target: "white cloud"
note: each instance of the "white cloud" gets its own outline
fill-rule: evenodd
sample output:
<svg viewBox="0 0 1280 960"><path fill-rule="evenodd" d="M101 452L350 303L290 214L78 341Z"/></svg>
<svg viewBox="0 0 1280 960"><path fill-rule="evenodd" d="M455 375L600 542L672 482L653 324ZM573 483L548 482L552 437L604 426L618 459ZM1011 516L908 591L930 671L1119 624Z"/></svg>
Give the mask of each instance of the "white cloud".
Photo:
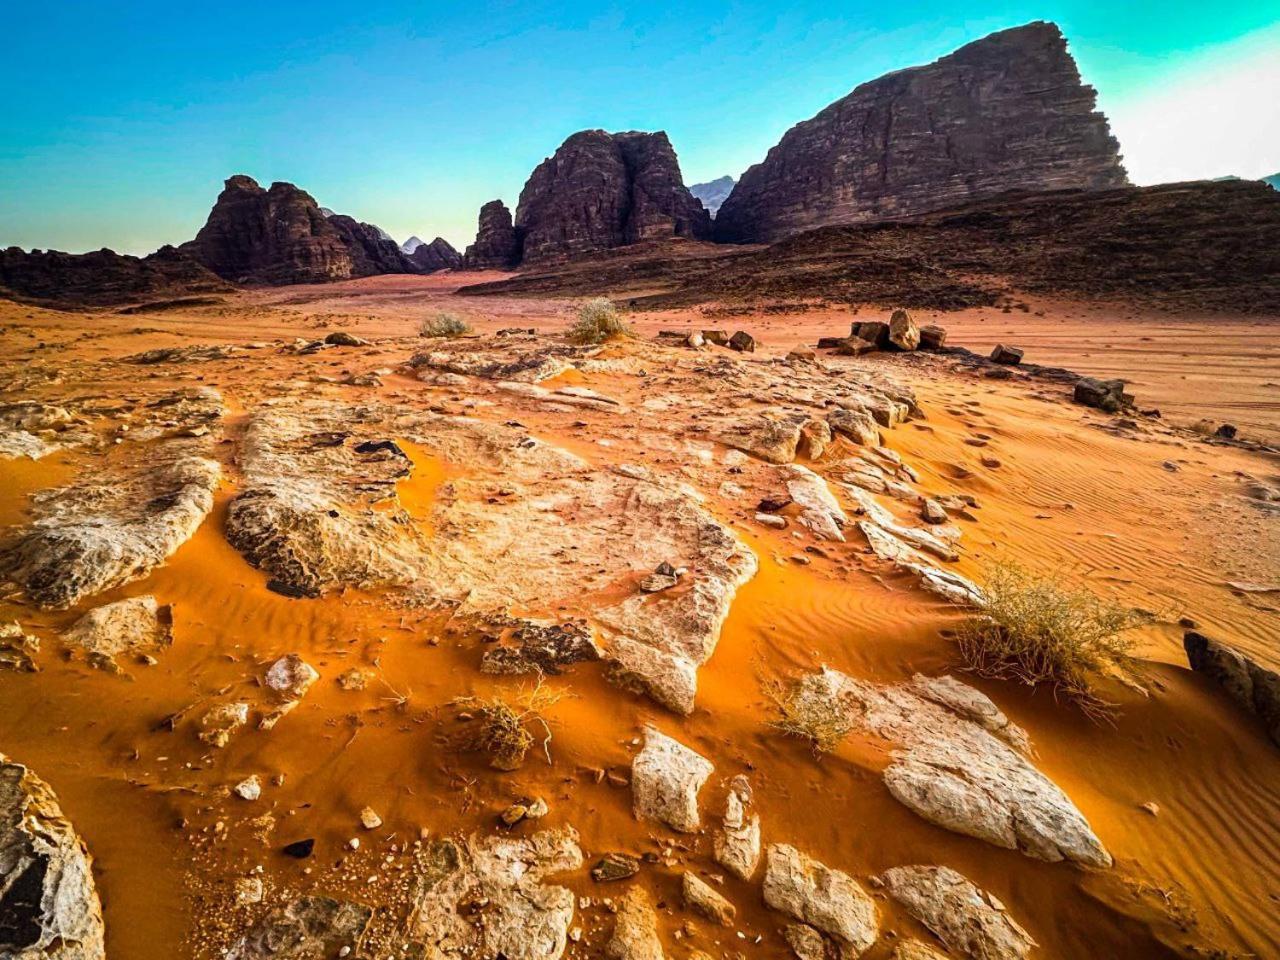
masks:
<svg viewBox="0 0 1280 960"><path fill-rule="evenodd" d="M1120 144L1131 179L1140 185L1234 175L1252 179L1280 172L1280 26L1260 31L1171 63L1169 69L1146 85L1123 96L1108 98L1104 106Z"/></svg>

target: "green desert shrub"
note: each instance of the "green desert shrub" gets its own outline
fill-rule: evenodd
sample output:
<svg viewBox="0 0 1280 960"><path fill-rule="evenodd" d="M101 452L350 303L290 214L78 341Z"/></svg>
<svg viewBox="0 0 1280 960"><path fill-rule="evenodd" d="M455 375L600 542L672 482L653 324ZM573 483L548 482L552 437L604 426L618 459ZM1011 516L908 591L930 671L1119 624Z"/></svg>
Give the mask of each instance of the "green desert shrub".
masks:
<svg viewBox="0 0 1280 960"><path fill-rule="evenodd" d="M599 344L616 337L634 337L633 329L627 324L611 301L606 298L600 297L589 301L580 307L575 321L568 331L568 338L575 343L586 344Z"/></svg>
<svg viewBox="0 0 1280 960"><path fill-rule="evenodd" d="M426 338L455 338L465 336L471 333L473 329L470 323L460 316L449 312L439 312L430 317L423 320L419 328L419 336Z"/></svg>
<svg viewBox="0 0 1280 960"><path fill-rule="evenodd" d="M962 623L956 638L964 668L983 677L1018 680L1029 685L1047 685L1055 695L1075 704L1092 717L1105 717L1113 708L1097 693L1098 680L1108 676L1131 681L1134 671L1132 628L1150 621L1150 617L1084 590L1065 587L1058 579L1039 577L1014 564L998 564L990 570L984 589L986 604L980 612Z"/></svg>

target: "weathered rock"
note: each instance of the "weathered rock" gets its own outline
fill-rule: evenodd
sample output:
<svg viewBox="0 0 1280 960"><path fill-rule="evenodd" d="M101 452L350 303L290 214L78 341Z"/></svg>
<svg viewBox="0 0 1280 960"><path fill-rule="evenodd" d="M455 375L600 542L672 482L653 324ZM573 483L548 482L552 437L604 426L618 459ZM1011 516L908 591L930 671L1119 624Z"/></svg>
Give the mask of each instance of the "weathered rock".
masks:
<svg viewBox="0 0 1280 960"><path fill-rule="evenodd" d="M360 222L351 217L332 213L327 219L330 225L336 230L346 249L351 262L350 273L352 277L372 276L386 274L419 272L416 261L403 253L399 246L379 228L372 224Z"/></svg>
<svg viewBox="0 0 1280 960"><path fill-rule="evenodd" d="M64 303L107 306L174 296L228 292L234 288L200 263L169 245L143 258L118 254L108 249L82 254L34 250L26 252L15 246L0 251L0 294L24 301L55 304Z"/></svg>
<svg viewBox="0 0 1280 960"><path fill-rule="evenodd" d="M999 722L999 708L983 706L979 691L958 695L958 680L936 685L920 680L907 685L875 685L826 669L801 681L798 696L818 698L824 710L846 710L861 732L900 745L882 776L891 794L923 818L942 827L1047 861L1068 859L1093 866L1110 867L1111 858L1082 815L1063 792L990 728L1022 746L1026 739Z"/></svg>
<svg viewBox="0 0 1280 960"><path fill-rule="evenodd" d="M1008 365L1017 365L1021 363L1024 355L1024 351L1018 348L1008 346L1004 344L997 344L990 356L990 360L996 363Z"/></svg>
<svg viewBox="0 0 1280 960"><path fill-rule="evenodd" d="M1273 742L1280 746L1280 674L1263 666L1226 644L1194 631L1184 633L1184 645L1191 669L1204 674L1215 683L1241 708L1257 717Z"/></svg>
<svg viewBox="0 0 1280 960"><path fill-rule="evenodd" d="M893 312L889 323L888 338L889 344L902 351L914 351L919 347L922 339L921 332L914 321L906 311L900 309Z"/></svg>
<svg viewBox="0 0 1280 960"><path fill-rule="evenodd" d="M271 911L227 951L224 960L324 960L345 955L339 952L356 950L374 911L363 904L326 897L307 896L299 898Z"/></svg>
<svg viewBox="0 0 1280 960"><path fill-rule="evenodd" d="M66 608L85 598L142 577L161 564L195 532L213 506L213 492L220 478L219 464L196 453L191 441L172 441L125 477L90 477L66 487L37 493L33 498L35 520L0 552L0 576L18 585L31 600L45 607Z"/></svg>
<svg viewBox="0 0 1280 960"><path fill-rule="evenodd" d="M605 855L591 869L592 878L597 882L604 883L627 879L637 874L640 869L640 863L634 858L622 853L610 853Z"/></svg>
<svg viewBox="0 0 1280 960"><path fill-rule="evenodd" d="M805 466L798 464L787 464L781 468L789 496L801 511L797 521L820 539L844 543L843 527L848 523L848 518L823 478Z"/></svg>
<svg viewBox="0 0 1280 960"><path fill-rule="evenodd" d="M0 668L21 672L37 672L39 668L34 659L40 648L40 642L38 637L28 634L17 621L0 623Z"/></svg>
<svg viewBox="0 0 1280 960"><path fill-rule="evenodd" d="M579 868L583 864L576 831L565 828L536 833L524 839L507 836L471 837L465 844L447 840L432 842L426 852L426 866L420 877L410 924L410 937L426 946L426 956L442 960L481 958L485 960L557 960L564 954L576 899L569 889L544 883L551 875Z"/></svg>
<svg viewBox="0 0 1280 960"><path fill-rule="evenodd" d="M877 912L874 902L853 878L842 872L828 867L785 844L771 844L767 850L763 894L766 905L798 920L835 939L843 952L855 957L860 955L874 943L879 933Z"/></svg>
<svg viewBox="0 0 1280 960"><path fill-rule="evenodd" d="M827 421L833 431L849 438L862 445L871 446L879 445L881 441L880 432L873 416L866 411L837 408L828 414Z"/></svg>
<svg viewBox="0 0 1280 960"><path fill-rule="evenodd" d="M939 351L945 347L947 332L943 327L935 325L926 325L920 329L920 349Z"/></svg>
<svg viewBox="0 0 1280 960"><path fill-rule="evenodd" d="M217 704L204 714L199 723L198 737L202 741L217 748L223 748L229 743L233 735L248 722L249 703L236 701Z"/></svg>
<svg viewBox="0 0 1280 960"><path fill-rule="evenodd" d="M0 753L0 957L15 960L101 960L105 957L103 917L92 874L92 860L86 847L64 815L51 788L27 768Z"/></svg>
<svg viewBox="0 0 1280 960"><path fill-rule="evenodd" d="M1037 943L1006 911L1002 903L950 868L934 866L905 866L893 868L885 872L882 879L889 894L938 937L948 949L973 960L1023 960Z"/></svg>
<svg viewBox="0 0 1280 960"><path fill-rule="evenodd" d="M754 337L744 331L736 331L729 339L727 345L732 349L741 352L754 352L756 344Z"/></svg>
<svg viewBox="0 0 1280 960"><path fill-rule="evenodd" d="M741 774L730 781L722 827L715 835L713 848L715 860L740 879L749 880L754 874L758 865L761 852L760 816L750 809L752 805L752 792L749 784Z"/></svg>
<svg viewBox="0 0 1280 960"><path fill-rule="evenodd" d="M1116 413L1133 405L1134 397L1124 392L1125 381L1118 379L1103 380L1089 377L1085 377L1076 382L1072 393L1075 402L1111 413Z"/></svg>
<svg viewBox="0 0 1280 960"><path fill-rule="evenodd" d="M421 272L428 273L444 270L461 268L463 261L462 255L446 240L439 236L429 243L421 243L409 254L409 258Z"/></svg>
<svg viewBox="0 0 1280 960"><path fill-rule="evenodd" d="M763 413L744 420L729 421L716 436L720 442L774 464L788 464L795 460L803 440L807 437L822 438L824 429L829 439L830 427L822 421L804 414L785 414ZM808 453L814 448L806 442Z"/></svg>
<svg viewBox="0 0 1280 960"><path fill-rule="evenodd" d="M335 331L330 333L324 338L324 342L329 345L339 346L356 347L368 346L369 342L347 331Z"/></svg>
<svg viewBox="0 0 1280 960"><path fill-rule="evenodd" d="M729 335L727 331L723 330L711 330L710 329L700 331L703 338L706 343L722 346L727 346L729 342Z"/></svg>
<svg viewBox="0 0 1280 960"><path fill-rule="evenodd" d="M675 153L665 133L607 133L599 129L573 133L554 153L534 170L522 191L514 222L521 235L523 261L530 263L574 257L645 240L668 237L710 238L710 215L683 185Z"/></svg>
<svg viewBox="0 0 1280 960"><path fill-rule="evenodd" d="M770 242L817 226L898 218L1013 191L1092 190L1123 186L1127 180L1105 118L1095 110L1095 91L1083 84L1058 27L1038 22L993 34L966 46L932 64L898 71L864 84L811 119L792 127L763 162L746 171L718 212L715 223L716 239L733 242Z"/></svg>
<svg viewBox="0 0 1280 960"><path fill-rule="evenodd" d="M591 630L582 622L570 621L558 623L519 619L508 636L485 652L481 664L481 672L493 674L523 674L560 675L565 667L573 664L601 659L601 653L594 641Z"/></svg>
<svg viewBox="0 0 1280 960"><path fill-rule="evenodd" d="M613 932L605 948L605 956L610 960L664 960L665 956L657 930L657 919L648 894L642 887L635 885L630 888L620 902Z"/></svg>
<svg viewBox="0 0 1280 960"><path fill-rule="evenodd" d="M682 876L682 894L686 906L710 920L723 926L731 926L737 914L736 907L727 899L694 874L687 871Z"/></svg>
<svg viewBox="0 0 1280 960"><path fill-rule="evenodd" d="M117 669L116 659L126 654L136 655L153 651L172 644L172 608L168 605L159 605L153 596L140 596L115 602L91 610L78 620L63 636L66 642L83 650L95 666Z"/></svg>
<svg viewBox="0 0 1280 960"><path fill-rule="evenodd" d="M698 793L714 769L709 760L650 726L645 729L644 747L633 760L631 783L633 794L633 812L637 818L659 821L680 832L692 832L700 826Z"/></svg>
<svg viewBox="0 0 1280 960"><path fill-rule="evenodd" d="M1025 756L1031 756L1033 752L1029 736L1022 728L1015 724L987 697L979 691L949 675L929 677L917 673L911 679L910 686L913 692L924 698L940 705L962 718L977 724Z"/></svg>
<svg viewBox="0 0 1280 960"><path fill-rule="evenodd" d="M840 953L835 944L815 929L803 923L791 923L784 930L784 937L798 960L831 960Z"/></svg>
<svg viewBox="0 0 1280 960"><path fill-rule="evenodd" d="M892 955L892 960L950 960L947 956L918 940L910 939L897 944Z"/></svg>
<svg viewBox="0 0 1280 960"><path fill-rule="evenodd" d="M290 653L276 660L268 669L265 676L265 686L274 693L276 699L287 701L301 700L319 677L319 673L296 653Z"/></svg>
<svg viewBox="0 0 1280 960"><path fill-rule="evenodd" d="M511 212L501 200L493 200L483 205L480 211L477 235L474 243L467 247L463 259L463 268L469 270L508 270L519 264L521 257L521 243L520 236L513 224Z"/></svg>
<svg viewBox="0 0 1280 960"><path fill-rule="evenodd" d="M840 338L835 347L837 354L844 356L859 356L877 351L879 347L874 343L859 336L852 336L845 338Z"/></svg>
<svg viewBox="0 0 1280 960"><path fill-rule="evenodd" d="M942 524L947 522L949 517L944 507L935 500L926 498L921 505L921 516L927 523L934 524Z"/></svg>

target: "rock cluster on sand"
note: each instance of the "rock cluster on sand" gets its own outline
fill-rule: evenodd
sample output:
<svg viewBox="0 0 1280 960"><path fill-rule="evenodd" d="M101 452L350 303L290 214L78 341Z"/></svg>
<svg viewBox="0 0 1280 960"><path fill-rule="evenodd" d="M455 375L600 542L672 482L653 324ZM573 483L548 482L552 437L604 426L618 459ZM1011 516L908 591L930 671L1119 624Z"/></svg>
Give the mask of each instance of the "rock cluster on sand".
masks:
<svg viewBox="0 0 1280 960"><path fill-rule="evenodd" d="M28 769L0 753L0 956L17 960L101 960L105 957L103 920L91 868L91 856L62 812L52 789Z"/></svg>
<svg viewBox="0 0 1280 960"><path fill-rule="evenodd" d="M967 45L932 64L898 71L864 84L811 119L793 126L762 162L748 169L721 207L714 222L717 239L733 242L767 242L822 225L899 218L1016 190L1102 189L1126 185L1127 179L1105 117L1095 110L1095 90L1083 84L1060 30L1053 24L1038 22L996 33Z"/></svg>
<svg viewBox="0 0 1280 960"><path fill-rule="evenodd" d="M298 898L272 910L226 952L224 960L268 960L272 958L289 958L305 960L346 956L356 949L373 913L372 909L362 904L320 896L308 896Z"/></svg>

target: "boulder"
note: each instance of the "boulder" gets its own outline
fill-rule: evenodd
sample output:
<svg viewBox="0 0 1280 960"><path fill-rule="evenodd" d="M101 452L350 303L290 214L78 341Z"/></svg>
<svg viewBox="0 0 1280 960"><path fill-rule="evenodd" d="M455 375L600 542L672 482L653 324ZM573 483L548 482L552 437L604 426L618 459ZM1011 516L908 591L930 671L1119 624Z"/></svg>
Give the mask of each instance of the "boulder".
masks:
<svg viewBox="0 0 1280 960"><path fill-rule="evenodd" d="M614 929L605 949L605 955L608 960L666 960L657 928L657 918L648 894L641 886L633 885L619 902Z"/></svg>
<svg viewBox="0 0 1280 960"><path fill-rule="evenodd" d="M722 346L727 346L729 342L729 334L724 330L701 330L701 335L706 343Z"/></svg>
<svg viewBox="0 0 1280 960"><path fill-rule="evenodd" d="M356 950L373 914L371 907L354 902L319 896L306 896L298 898L272 910L225 953L225 960L324 960L349 954Z"/></svg>
<svg viewBox="0 0 1280 960"><path fill-rule="evenodd" d="M732 925L737 913L736 907L727 899L694 874L686 871L682 877L682 894L685 906L715 923L727 927Z"/></svg>
<svg viewBox="0 0 1280 960"><path fill-rule="evenodd" d="M0 753L0 956L17 960L105 960L103 917L92 874L92 859L83 841L63 814L53 790L26 767Z"/></svg>
<svg viewBox="0 0 1280 960"><path fill-rule="evenodd" d="M745 172L717 213L714 230L719 241L744 243L768 243L819 226L903 218L1013 191L1098 190L1127 185L1116 142L1096 104L1095 91L1084 84L1062 34L1053 23L1034 22L979 39L929 65L900 70L858 86L851 93L787 132L765 159Z"/></svg>
<svg viewBox="0 0 1280 960"><path fill-rule="evenodd" d="M1280 673L1265 667L1226 644L1194 631L1184 633L1184 645L1191 669L1203 674L1217 685L1240 707L1257 718L1273 742L1280 747Z"/></svg>
<svg viewBox="0 0 1280 960"><path fill-rule="evenodd" d="M935 325L928 325L920 328L920 348L934 351L941 350L945 347L947 332L943 327Z"/></svg>
<svg viewBox="0 0 1280 960"><path fill-rule="evenodd" d="M83 650L94 665L114 670L119 668L115 659L127 654L135 656L169 646L172 642L172 608L168 605L159 605L153 596L141 596L118 601L93 609L80 618L62 637L67 643Z"/></svg>
<svg viewBox="0 0 1280 960"><path fill-rule="evenodd" d="M827 415L827 422L835 432L865 446L877 446L881 443L880 432L874 417L868 411L836 408Z"/></svg>
<svg viewBox="0 0 1280 960"><path fill-rule="evenodd" d="M1099 409L1109 413L1116 413L1125 408L1133 405L1133 397L1124 392L1124 380L1116 379L1104 380L1085 376L1076 382L1073 392L1074 401L1083 405Z"/></svg>
<svg viewBox="0 0 1280 960"><path fill-rule="evenodd" d="M949 950L973 960L1023 960L1037 944L1032 938L1008 913L1000 901L948 867L932 866L902 866L885 871L882 879L889 895L904 906L908 912L937 936Z"/></svg>
<svg viewBox="0 0 1280 960"><path fill-rule="evenodd" d="M852 336L845 338L841 338L835 347L837 354L844 356L859 356L876 351L880 348L873 342L858 336Z"/></svg>
<svg viewBox="0 0 1280 960"><path fill-rule="evenodd" d="M1024 355L1024 351L1018 348L1012 347L1002 344L998 344L993 350L990 356L990 360L996 363L1008 365L1017 365L1021 363Z"/></svg>
<svg viewBox="0 0 1280 960"><path fill-rule="evenodd" d="M921 345L921 333L915 322L905 310L898 309L893 312L889 323L888 338L889 344L899 350L906 351L914 351Z"/></svg>
<svg viewBox="0 0 1280 960"><path fill-rule="evenodd" d="M877 349L883 349L889 347L889 324L881 321L862 321L851 324L850 339L859 339Z"/></svg>
<svg viewBox="0 0 1280 960"><path fill-rule="evenodd" d="M697 830L700 824L698 793L715 768L709 760L649 725L645 730L644 747L633 760L631 780L634 815L639 819L660 821L675 830L688 833Z"/></svg>
<svg viewBox="0 0 1280 960"><path fill-rule="evenodd" d="M766 851L766 871L763 883L764 900L768 906L808 925L834 940L845 956L859 956L873 944L879 935L877 911L873 900L852 877L808 857L789 845L772 843Z"/></svg>
<svg viewBox="0 0 1280 960"><path fill-rule="evenodd" d="M731 349L741 352L754 352L756 347L756 342L753 336L743 331L737 331L729 338L728 345Z"/></svg>

